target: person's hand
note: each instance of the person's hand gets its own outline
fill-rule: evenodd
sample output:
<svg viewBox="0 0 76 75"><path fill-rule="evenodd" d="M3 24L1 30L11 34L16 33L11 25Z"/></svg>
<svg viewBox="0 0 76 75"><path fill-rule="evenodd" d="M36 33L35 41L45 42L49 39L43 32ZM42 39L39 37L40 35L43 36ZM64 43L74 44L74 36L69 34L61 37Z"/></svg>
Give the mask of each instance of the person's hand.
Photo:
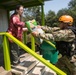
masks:
<svg viewBox="0 0 76 75"><path fill-rule="evenodd" d="M30 28L34 28L35 27L34 24L30 23Z"/></svg>
<svg viewBox="0 0 76 75"><path fill-rule="evenodd" d="M8 39L12 44L13 42L9 37ZM12 35L12 32L9 31L8 33L11 35Z"/></svg>
<svg viewBox="0 0 76 75"><path fill-rule="evenodd" d="M37 25L37 28L41 28L41 26L39 25Z"/></svg>
<svg viewBox="0 0 76 75"><path fill-rule="evenodd" d="M22 28L24 29L22 30L27 32L28 30L28 28Z"/></svg>
<svg viewBox="0 0 76 75"><path fill-rule="evenodd" d="M31 34L36 37L37 37L39 33L35 31L36 32L32 32Z"/></svg>

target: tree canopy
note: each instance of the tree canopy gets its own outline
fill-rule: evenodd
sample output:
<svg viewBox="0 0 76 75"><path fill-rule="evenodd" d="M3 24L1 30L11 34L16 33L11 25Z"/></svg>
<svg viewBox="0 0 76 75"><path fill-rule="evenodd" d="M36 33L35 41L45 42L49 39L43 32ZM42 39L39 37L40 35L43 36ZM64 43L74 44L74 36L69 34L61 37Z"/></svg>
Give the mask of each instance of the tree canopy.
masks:
<svg viewBox="0 0 76 75"><path fill-rule="evenodd" d="M45 25L50 26L54 27L52 26L58 26L58 20L61 15L69 15L73 17L74 19L74 26L76 23L76 0L72 0L68 3L68 7L60 10L56 13L54 11L50 10L49 10L47 14L45 14ZM25 8L24 13L24 17L25 21L35 19L37 20L38 24L41 24L41 9L40 8L42 7L38 6L33 7Z"/></svg>
<svg viewBox="0 0 76 75"><path fill-rule="evenodd" d="M55 14L55 12L50 10L51 11L47 13L49 14L46 14L47 18L46 16L46 21L47 25L52 26L58 26L58 20L61 15L69 15L73 17L74 21L73 25L76 26L76 0L72 0L68 3L68 7L60 10L56 13L58 14ZM49 22L48 20L49 18Z"/></svg>

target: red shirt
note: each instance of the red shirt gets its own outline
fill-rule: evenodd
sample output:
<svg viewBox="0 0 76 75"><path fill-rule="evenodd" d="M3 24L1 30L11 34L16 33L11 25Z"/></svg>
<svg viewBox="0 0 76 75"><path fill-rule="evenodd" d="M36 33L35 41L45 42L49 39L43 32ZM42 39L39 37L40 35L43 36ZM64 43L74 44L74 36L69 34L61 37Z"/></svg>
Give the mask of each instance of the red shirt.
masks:
<svg viewBox="0 0 76 75"><path fill-rule="evenodd" d="M10 24L9 25L8 32L11 32L12 35L19 40L22 41L22 36L23 30L22 29L24 26L25 25L23 21L22 23L17 15L12 15L10 19Z"/></svg>

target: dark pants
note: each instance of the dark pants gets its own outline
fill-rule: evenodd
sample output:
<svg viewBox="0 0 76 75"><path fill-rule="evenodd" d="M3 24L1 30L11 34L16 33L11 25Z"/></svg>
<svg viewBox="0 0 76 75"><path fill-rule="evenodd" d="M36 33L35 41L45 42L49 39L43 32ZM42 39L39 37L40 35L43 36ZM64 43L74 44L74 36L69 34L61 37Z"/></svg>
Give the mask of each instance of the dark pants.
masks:
<svg viewBox="0 0 76 75"><path fill-rule="evenodd" d="M19 62L19 46L17 44L9 42L10 50L10 52L11 64L18 64Z"/></svg>

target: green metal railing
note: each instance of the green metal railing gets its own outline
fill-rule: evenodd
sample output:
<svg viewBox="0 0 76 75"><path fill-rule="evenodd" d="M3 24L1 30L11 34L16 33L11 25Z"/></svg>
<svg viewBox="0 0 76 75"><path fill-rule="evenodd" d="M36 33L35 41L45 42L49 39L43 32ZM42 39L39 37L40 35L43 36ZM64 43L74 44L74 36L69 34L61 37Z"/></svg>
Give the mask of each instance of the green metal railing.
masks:
<svg viewBox="0 0 76 75"><path fill-rule="evenodd" d="M5 68L6 70L10 70L11 68L10 59L9 50L8 43L8 39L6 38L9 38L18 45L30 54L40 61L51 69L55 71L58 75L67 75L67 74L63 72L63 71L59 69L55 66L53 65L49 62L43 58L39 55L29 48L24 44L11 35L10 34L6 32L7 33L0 33L0 35L3 35L3 44L4 50L4 54Z"/></svg>
<svg viewBox="0 0 76 75"><path fill-rule="evenodd" d="M7 70L11 69L10 58L9 50L8 41L6 36L3 36L3 48L4 52L3 50L4 55L4 59L5 69Z"/></svg>
<svg viewBox="0 0 76 75"><path fill-rule="evenodd" d="M33 36L31 34L31 48L35 53L35 40Z"/></svg>

